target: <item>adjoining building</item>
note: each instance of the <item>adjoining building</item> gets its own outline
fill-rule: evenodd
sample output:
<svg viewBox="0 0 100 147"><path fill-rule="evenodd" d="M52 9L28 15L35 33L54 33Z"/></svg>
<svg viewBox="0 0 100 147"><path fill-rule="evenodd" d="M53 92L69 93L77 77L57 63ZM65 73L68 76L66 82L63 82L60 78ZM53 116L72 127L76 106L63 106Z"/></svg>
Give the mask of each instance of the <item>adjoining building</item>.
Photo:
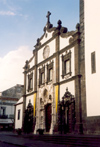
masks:
<svg viewBox="0 0 100 147"><path fill-rule="evenodd" d="M14 106L18 100L22 97L23 93L23 85L21 85L17 84L17 85L6 90L0 93L0 130L8 130L13 129L14 125Z"/></svg>
<svg viewBox="0 0 100 147"><path fill-rule="evenodd" d="M15 105L15 124L14 125L16 130L20 128L21 130L22 126L23 112L23 97L21 97L17 102Z"/></svg>
<svg viewBox="0 0 100 147"><path fill-rule="evenodd" d="M83 79L84 83L81 87L82 91L82 97L81 95L82 101L82 115L83 123L87 124L85 125L84 126L84 131L85 133L100 134L100 105L99 107L100 101L100 92L99 88L100 80L100 49L99 45L100 39L99 40L100 28L100 1L98 0L80 0L80 20L81 42L80 55L80 59L81 63L83 62L81 69L82 73L83 71L82 77L83 75L82 81Z"/></svg>
<svg viewBox="0 0 100 147"><path fill-rule="evenodd" d="M41 130L45 133L51 134L56 133L69 133L100 134L100 100L99 96L100 70L99 66L100 60L99 56L100 54L99 44L100 20L100 0L90 0L86 1L84 0L80 0L80 23L76 25L76 30L69 32L67 28L62 26L62 23L59 19L57 27L53 27L50 21L50 12L48 12L47 17L47 23L44 29L44 34L39 38L37 40L31 59L27 60L24 67L24 93L23 100L19 101L16 105L16 122L15 128L23 128L25 121L26 110L29 110L29 106L33 106L33 115L34 125L33 130L34 134ZM19 111L21 115L19 120Z"/></svg>

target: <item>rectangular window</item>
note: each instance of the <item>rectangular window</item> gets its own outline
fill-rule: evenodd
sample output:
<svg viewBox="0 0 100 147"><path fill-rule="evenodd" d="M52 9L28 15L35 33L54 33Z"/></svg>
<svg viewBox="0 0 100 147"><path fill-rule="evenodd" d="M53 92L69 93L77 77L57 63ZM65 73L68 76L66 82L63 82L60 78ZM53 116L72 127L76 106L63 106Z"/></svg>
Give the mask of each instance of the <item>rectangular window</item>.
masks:
<svg viewBox="0 0 100 147"><path fill-rule="evenodd" d="M39 87L43 85L44 85L45 81L45 66L41 67L43 68L39 68Z"/></svg>
<svg viewBox="0 0 100 147"><path fill-rule="evenodd" d="M18 120L20 120L20 108L18 111Z"/></svg>
<svg viewBox="0 0 100 147"><path fill-rule="evenodd" d="M70 60L66 60L68 61L65 61L65 74L68 74L70 71Z"/></svg>
<svg viewBox="0 0 100 147"><path fill-rule="evenodd" d="M91 71L92 73L96 73L96 61L95 52L92 52L91 55Z"/></svg>
<svg viewBox="0 0 100 147"><path fill-rule="evenodd" d="M43 85L44 83L44 73L41 73L41 79Z"/></svg>
<svg viewBox="0 0 100 147"><path fill-rule="evenodd" d="M53 60L51 63L47 64L47 83L51 82L53 78Z"/></svg>
<svg viewBox="0 0 100 147"><path fill-rule="evenodd" d="M32 73L28 75L28 91L32 90L33 88L33 73Z"/></svg>
<svg viewBox="0 0 100 147"><path fill-rule="evenodd" d="M62 55L62 78L66 77L66 75L71 76L71 51L70 51L64 55Z"/></svg>
<svg viewBox="0 0 100 147"><path fill-rule="evenodd" d="M31 90L32 88L32 83L33 85L32 80L32 78L30 78L29 82L29 86Z"/></svg>
<svg viewBox="0 0 100 147"><path fill-rule="evenodd" d="M49 71L49 80L52 81L52 71L53 73L52 67Z"/></svg>
<svg viewBox="0 0 100 147"><path fill-rule="evenodd" d="M6 115L6 107L1 107L1 115Z"/></svg>

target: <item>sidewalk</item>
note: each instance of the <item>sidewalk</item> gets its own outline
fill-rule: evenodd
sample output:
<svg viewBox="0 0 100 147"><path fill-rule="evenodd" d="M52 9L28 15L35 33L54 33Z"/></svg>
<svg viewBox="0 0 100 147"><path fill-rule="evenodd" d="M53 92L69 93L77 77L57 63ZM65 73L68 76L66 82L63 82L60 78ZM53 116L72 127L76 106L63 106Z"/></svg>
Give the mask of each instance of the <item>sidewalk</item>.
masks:
<svg viewBox="0 0 100 147"><path fill-rule="evenodd" d="M24 136L19 136L15 133L11 132L3 132L1 133L0 131L0 142L2 142L15 145L17 146L26 147L66 147L66 145L62 145L49 143L43 141L37 140L33 140L29 138L31 137L28 136L24 138Z"/></svg>
<svg viewBox="0 0 100 147"><path fill-rule="evenodd" d="M73 146L80 147L80 146L87 147L100 147L100 135L78 135L74 134L58 135L35 135L31 134L25 135L26 134L20 135L15 134L17 133L9 132L0 132L0 142L2 142L15 145L15 146L26 147L67 147L65 146L70 147L75 147Z"/></svg>

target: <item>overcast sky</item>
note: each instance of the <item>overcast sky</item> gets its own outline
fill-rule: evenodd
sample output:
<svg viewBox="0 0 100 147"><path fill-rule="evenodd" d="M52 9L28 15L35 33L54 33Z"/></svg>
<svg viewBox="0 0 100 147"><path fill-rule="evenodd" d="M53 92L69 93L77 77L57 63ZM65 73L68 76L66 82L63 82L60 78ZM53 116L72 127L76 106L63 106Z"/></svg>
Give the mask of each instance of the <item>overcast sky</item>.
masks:
<svg viewBox="0 0 100 147"><path fill-rule="evenodd" d="M47 15L47 11L51 11L50 21L56 28L57 24L57 21L60 19L62 22L63 27L67 27L69 31L74 30L75 30L76 25L79 21L79 0L0 0L0 92L1 92L16 85L17 84L23 84L23 81L24 77L22 71L23 73L23 67L25 63L25 61L29 59L32 55L32 50L33 50L36 43L37 38L40 38L43 34L43 29L46 24L47 20L46 15Z"/></svg>

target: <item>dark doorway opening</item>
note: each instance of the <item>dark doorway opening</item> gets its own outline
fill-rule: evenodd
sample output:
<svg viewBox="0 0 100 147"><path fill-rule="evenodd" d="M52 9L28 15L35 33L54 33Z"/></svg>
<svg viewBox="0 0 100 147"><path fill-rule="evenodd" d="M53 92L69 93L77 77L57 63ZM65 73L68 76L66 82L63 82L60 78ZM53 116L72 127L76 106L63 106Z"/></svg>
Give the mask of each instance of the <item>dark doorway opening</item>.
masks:
<svg viewBox="0 0 100 147"><path fill-rule="evenodd" d="M46 132L49 132L51 125L51 104L47 104L45 107L45 122Z"/></svg>
<svg viewBox="0 0 100 147"><path fill-rule="evenodd" d="M59 102L58 111L58 124L60 133L73 133L75 130L76 117L75 116L75 99L73 95L67 90L69 89L66 89L66 91L63 97L62 96L62 100L63 101Z"/></svg>

